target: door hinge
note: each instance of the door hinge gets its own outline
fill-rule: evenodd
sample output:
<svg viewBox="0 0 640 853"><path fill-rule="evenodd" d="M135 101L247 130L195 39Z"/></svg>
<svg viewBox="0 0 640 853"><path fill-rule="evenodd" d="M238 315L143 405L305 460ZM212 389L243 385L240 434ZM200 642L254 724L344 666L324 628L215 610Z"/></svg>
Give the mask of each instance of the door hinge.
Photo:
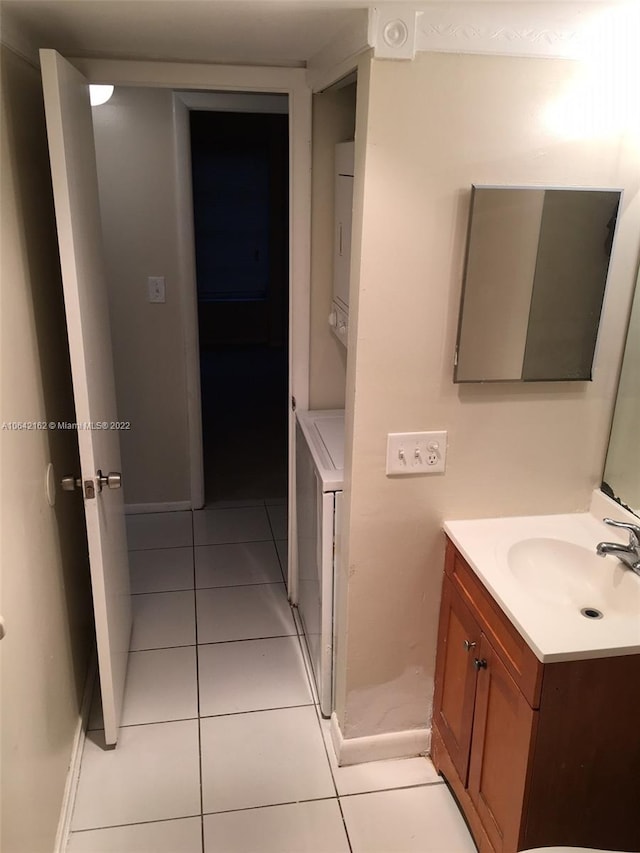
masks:
<svg viewBox="0 0 640 853"><path fill-rule="evenodd" d="M84 493L85 499L95 499L95 485L93 480L84 480Z"/></svg>
<svg viewBox="0 0 640 853"><path fill-rule="evenodd" d="M292 395L291 400L291 405L292 411L296 411L296 400L295 396Z"/></svg>

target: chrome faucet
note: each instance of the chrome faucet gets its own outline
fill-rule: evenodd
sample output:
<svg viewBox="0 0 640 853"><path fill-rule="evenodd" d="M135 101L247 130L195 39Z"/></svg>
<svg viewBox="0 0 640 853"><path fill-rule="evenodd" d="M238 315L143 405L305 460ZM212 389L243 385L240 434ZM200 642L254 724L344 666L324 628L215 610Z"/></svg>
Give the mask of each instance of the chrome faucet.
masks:
<svg viewBox="0 0 640 853"><path fill-rule="evenodd" d="M616 527L626 529L629 533L629 542L627 546L619 543L605 542L600 542L596 547L596 551L598 555L603 557L609 554L614 554L629 568L640 576L640 526L632 523L621 522L608 518L603 518L604 523Z"/></svg>

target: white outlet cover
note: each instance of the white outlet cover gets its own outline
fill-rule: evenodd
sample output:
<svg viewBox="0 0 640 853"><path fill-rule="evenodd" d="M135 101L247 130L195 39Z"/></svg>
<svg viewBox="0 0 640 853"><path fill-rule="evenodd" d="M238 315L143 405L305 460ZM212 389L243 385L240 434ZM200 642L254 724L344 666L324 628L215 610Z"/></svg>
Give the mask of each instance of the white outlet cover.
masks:
<svg viewBox="0 0 640 853"><path fill-rule="evenodd" d="M165 280L164 276L149 276L147 280L148 301L151 303L164 303L166 299Z"/></svg>
<svg viewBox="0 0 640 853"><path fill-rule="evenodd" d="M386 476L397 476L444 473L446 465L447 437L447 432L443 430L414 433L388 433L387 443Z"/></svg>

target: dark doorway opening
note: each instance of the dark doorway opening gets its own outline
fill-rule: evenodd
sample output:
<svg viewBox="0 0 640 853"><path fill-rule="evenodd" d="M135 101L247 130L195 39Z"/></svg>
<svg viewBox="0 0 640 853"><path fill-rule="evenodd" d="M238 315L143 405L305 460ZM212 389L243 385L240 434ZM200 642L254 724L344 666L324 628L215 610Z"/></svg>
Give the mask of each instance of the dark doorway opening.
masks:
<svg viewBox="0 0 640 853"><path fill-rule="evenodd" d="M202 401L205 502L287 497L288 333L289 316L288 295L288 115L276 114L191 111L190 119Z"/></svg>

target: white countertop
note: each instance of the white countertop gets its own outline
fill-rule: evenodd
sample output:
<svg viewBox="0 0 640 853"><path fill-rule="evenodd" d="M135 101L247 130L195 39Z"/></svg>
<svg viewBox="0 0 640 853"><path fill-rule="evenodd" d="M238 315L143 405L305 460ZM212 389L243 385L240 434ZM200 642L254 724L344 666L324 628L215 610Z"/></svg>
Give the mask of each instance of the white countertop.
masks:
<svg viewBox="0 0 640 853"><path fill-rule="evenodd" d="M602 541L627 542L627 533L604 524L601 519L606 515L623 520L638 519L625 513L612 501L599 493L592 503L592 513L446 521L443 529L540 660L548 662L626 655L640 653L640 578L611 555L591 561L597 544ZM584 583L584 600L578 604L552 589L555 578L552 569L547 589L543 584L533 589L518 578L512 567L510 550L514 545L527 540L543 540L542 545L554 547L554 539L589 549L584 553L599 584ZM603 618L594 620L586 618L580 612L581 607L598 607L604 614ZM624 613L605 604L623 593ZM580 575L576 580L572 577L574 598L576 586L581 600ZM601 560L602 588L599 573Z"/></svg>

